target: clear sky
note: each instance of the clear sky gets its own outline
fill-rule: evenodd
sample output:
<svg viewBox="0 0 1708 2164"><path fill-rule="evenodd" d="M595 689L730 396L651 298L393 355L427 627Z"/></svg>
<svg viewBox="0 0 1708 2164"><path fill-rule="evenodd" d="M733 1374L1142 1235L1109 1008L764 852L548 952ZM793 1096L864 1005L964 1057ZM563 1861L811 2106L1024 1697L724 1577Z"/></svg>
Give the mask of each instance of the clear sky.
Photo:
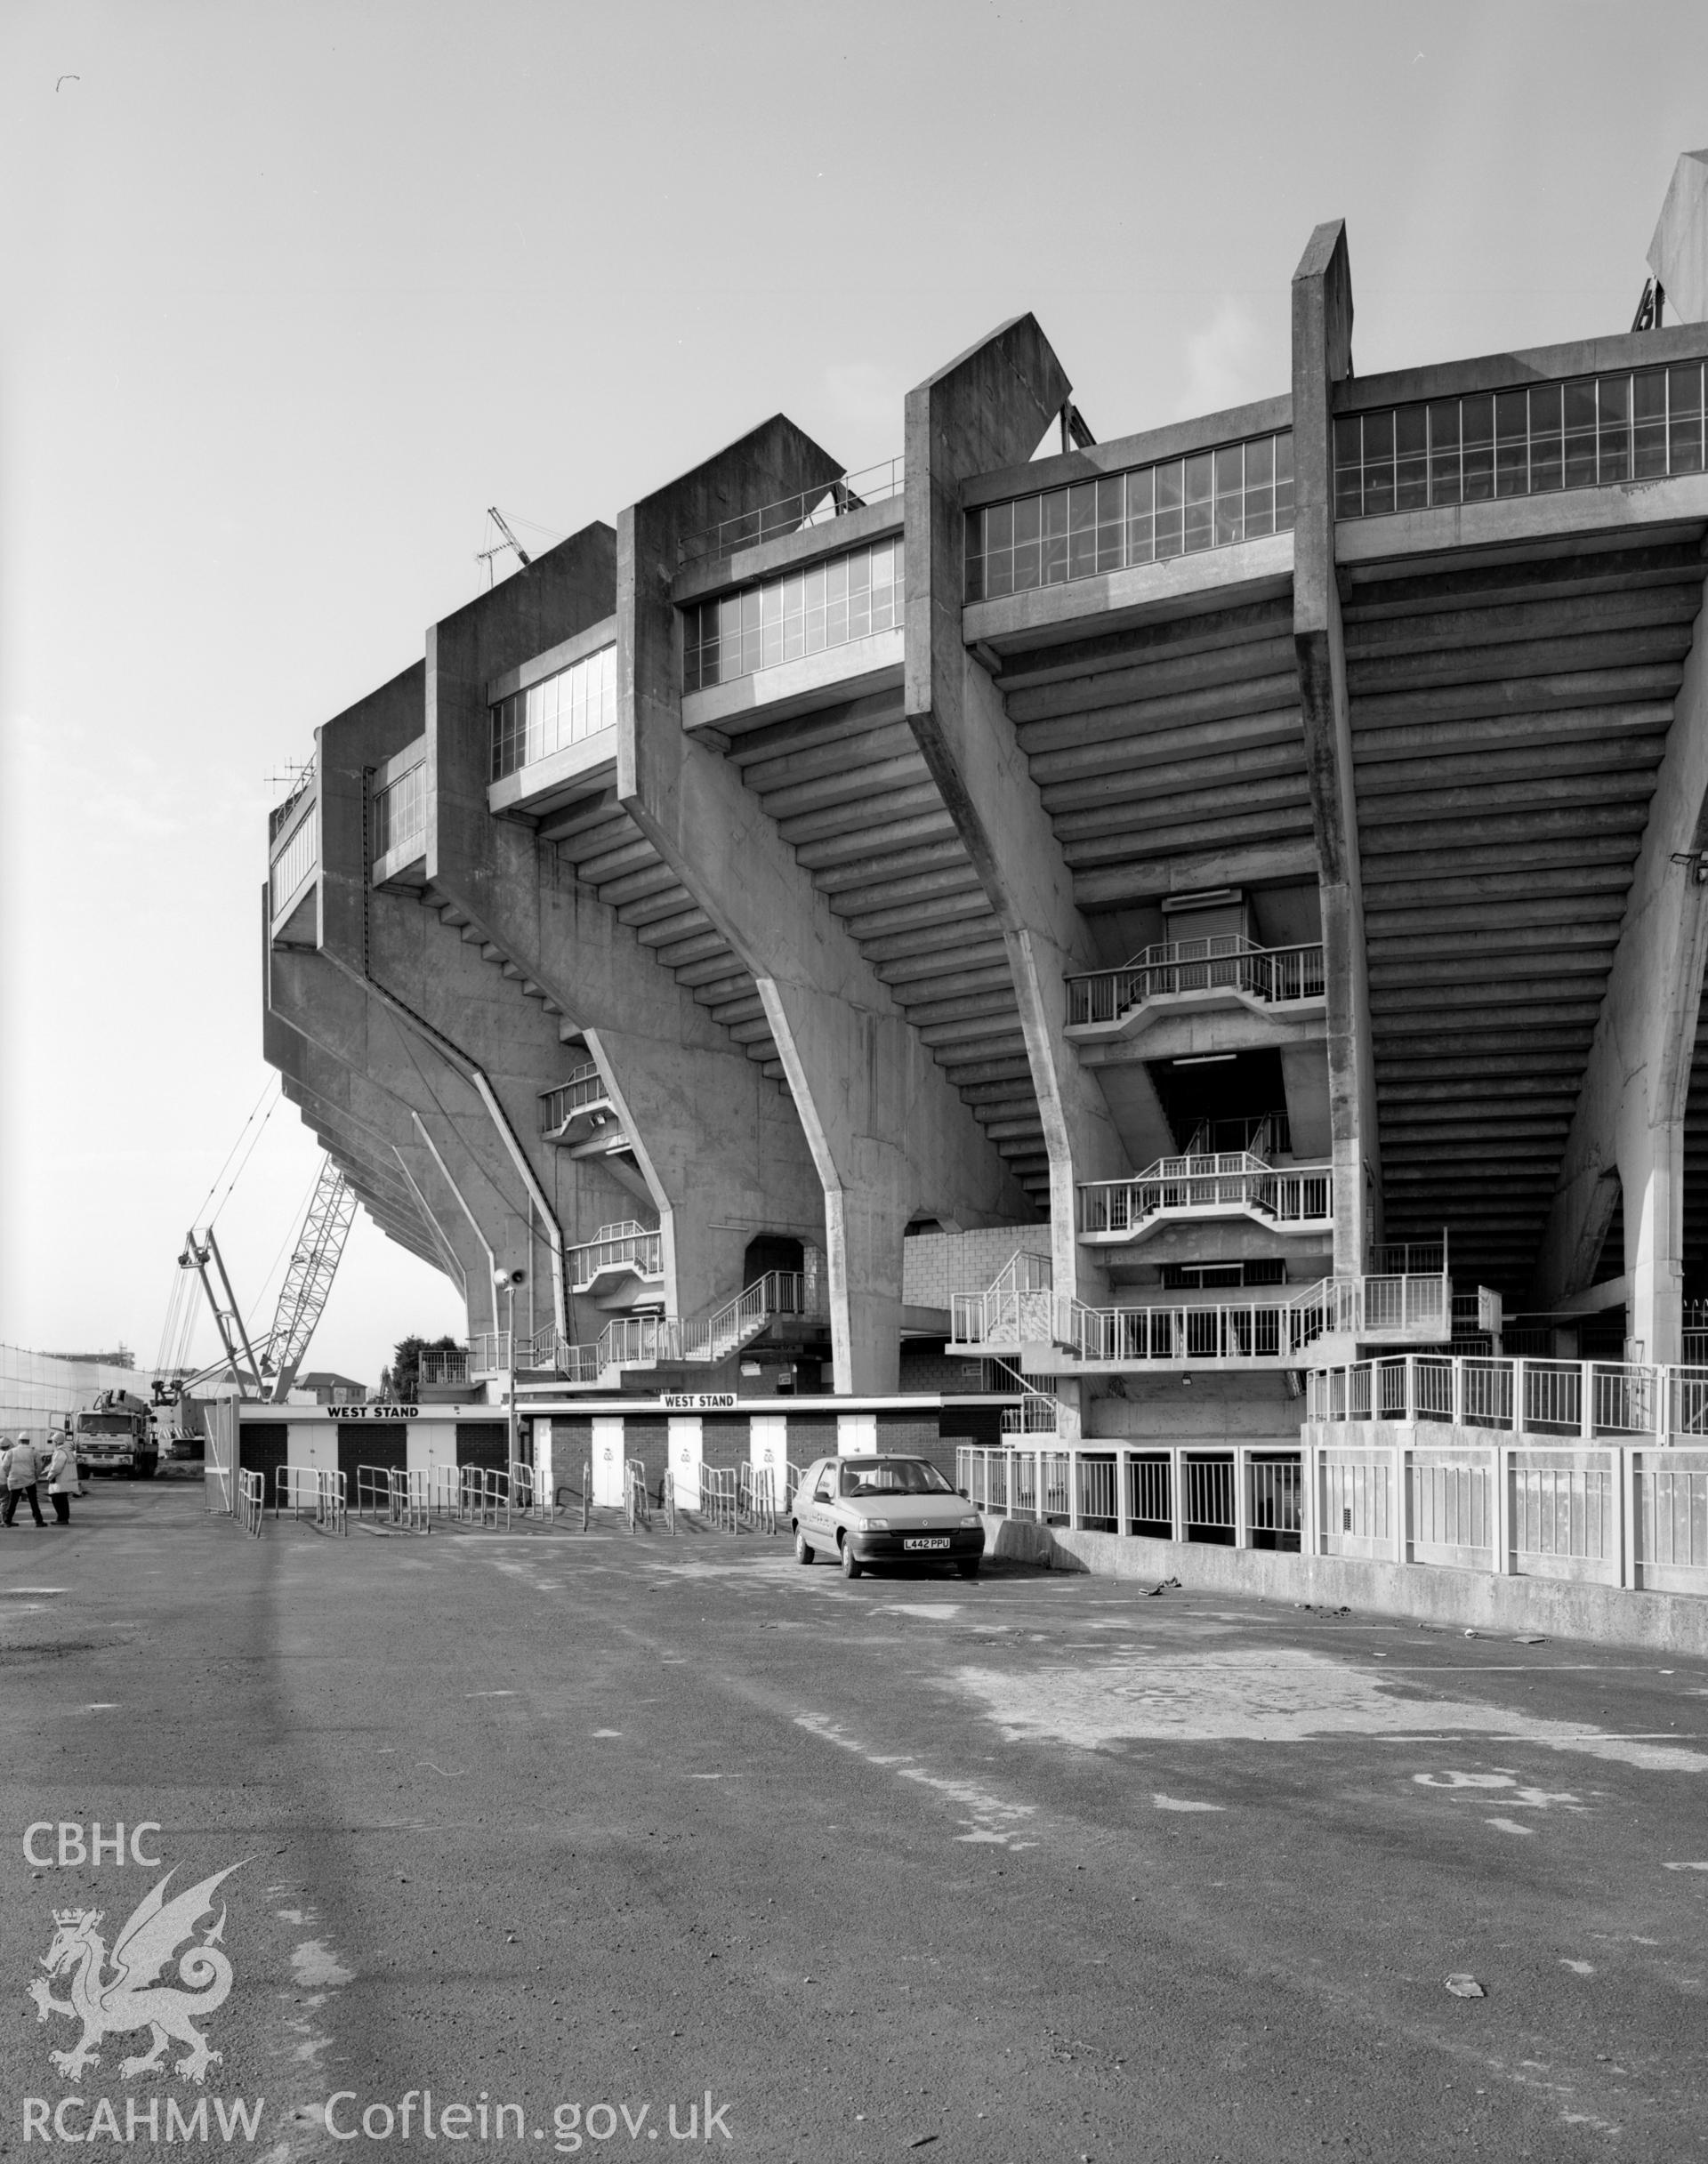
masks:
<svg viewBox="0 0 1708 2164"><path fill-rule="evenodd" d="M855 469L899 452L905 390L1003 318L1035 310L1101 437L1286 388L1289 276L1316 221L1348 218L1360 371L1627 328L1643 282L1645 253L1676 154L1708 142L1708 6L1140 4L1121 0L994 5L977 0L119 0L0 6L0 211L6 270L0 437L0 1339L52 1350L129 1343L152 1362L182 1236L269 1078L260 1056L260 903L272 777L311 749L311 728L419 655L425 625L476 592L487 504L561 534L618 509L780 407ZM385 1241L361 1219L310 1360L373 1381L396 1335L462 1326L449 1283ZM261 1330L318 1156L292 1107L278 1106L218 1224L240 1296Z"/></svg>

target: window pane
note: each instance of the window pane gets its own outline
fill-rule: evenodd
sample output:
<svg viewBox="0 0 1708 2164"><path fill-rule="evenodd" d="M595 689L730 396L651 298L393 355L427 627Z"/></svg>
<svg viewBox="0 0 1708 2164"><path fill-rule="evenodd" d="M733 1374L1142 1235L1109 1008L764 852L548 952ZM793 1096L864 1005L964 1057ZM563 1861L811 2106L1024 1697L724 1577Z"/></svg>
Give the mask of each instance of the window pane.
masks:
<svg viewBox="0 0 1708 2164"><path fill-rule="evenodd" d="M1089 482L1074 485L1068 490L1069 551L1067 577L1076 580L1092 575L1096 567L1096 485Z"/></svg>
<svg viewBox="0 0 1708 2164"><path fill-rule="evenodd" d="M1631 474L1630 378L1623 375L1609 375L1597 378L1598 408L1598 480L1603 485L1627 480Z"/></svg>
<svg viewBox="0 0 1708 2164"><path fill-rule="evenodd" d="M1293 438L1291 430L1278 434L1274 438L1276 470L1275 493L1276 500L1276 527L1277 531L1292 530L1294 521L1294 479Z"/></svg>
<svg viewBox="0 0 1708 2164"><path fill-rule="evenodd" d="M1504 497L1528 494L1527 394L1521 390L1499 393L1495 400L1496 455L1496 495Z"/></svg>
<svg viewBox="0 0 1708 2164"><path fill-rule="evenodd" d="M1460 462L1461 453L1459 402L1456 398L1431 402L1427 410L1430 443L1430 500L1432 504L1457 504L1462 499Z"/></svg>
<svg viewBox="0 0 1708 2164"><path fill-rule="evenodd" d="M1670 371L1669 393L1670 427L1670 471L1675 474L1703 470L1703 367L1700 362L1676 366Z"/></svg>
<svg viewBox="0 0 1708 2164"><path fill-rule="evenodd" d="M1592 379L1583 379L1567 382L1563 395L1566 487L1593 486L1596 479L1595 434L1595 385Z"/></svg>
<svg viewBox="0 0 1708 2164"><path fill-rule="evenodd" d="M1366 516L1390 513L1394 508L1394 414L1392 409L1366 412L1363 417L1364 506Z"/></svg>
<svg viewBox="0 0 1708 2164"><path fill-rule="evenodd" d="M1337 417L1333 424L1335 463L1335 517L1360 517L1363 510L1361 420L1358 414Z"/></svg>
<svg viewBox="0 0 1708 2164"><path fill-rule="evenodd" d="M1533 386L1527 395L1530 439L1530 484L1533 494L1559 490L1563 485L1563 459L1561 387L1558 384Z"/></svg>
<svg viewBox="0 0 1708 2164"><path fill-rule="evenodd" d="M1097 571L1103 572L1119 568L1124 560L1124 476L1117 475L1097 482Z"/></svg>
<svg viewBox="0 0 1708 2164"><path fill-rule="evenodd" d="M1154 495L1154 470L1148 468L1127 476L1127 561L1134 565L1150 562L1155 553Z"/></svg>
<svg viewBox="0 0 1708 2164"><path fill-rule="evenodd" d="M1424 507L1428 502L1427 412L1422 404L1400 407L1396 414L1396 507L1403 511Z"/></svg>
<svg viewBox="0 0 1708 2164"><path fill-rule="evenodd" d="M1245 533L1247 539L1272 534L1274 527L1274 438L1263 438L1247 443L1245 447Z"/></svg>
<svg viewBox="0 0 1708 2164"><path fill-rule="evenodd" d="M1214 533L1217 545L1228 545L1244 537L1244 446L1235 445L1219 449L1214 455Z"/></svg>
<svg viewBox="0 0 1708 2164"><path fill-rule="evenodd" d="M1213 458L1209 453L1201 453L1185 460L1185 548L1189 551L1207 547L1212 544Z"/></svg>
<svg viewBox="0 0 1708 2164"><path fill-rule="evenodd" d="M1667 440L1666 411L1667 374L1664 368L1639 372L1632 381L1633 429L1633 472L1637 479L1659 478L1667 472Z"/></svg>
<svg viewBox="0 0 1708 2164"><path fill-rule="evenodd" d="M1489 500L1494 495L1494 400L1487 393L1464 398L1461 408L1462 441L1463 499L1466 503Z"/></svg>
<svg viewBox="0 0 1708 2164"><path fill-rule="evenodd" d="M1051 491L1042 498L1043 532L1043 560L1042 583L1046 586L1065 582L1068 569L1068 490Z"/></svg>
<svg viewBox="0 0 1708 2164"><path fill-rule="evenodd" d="M1184 473L1181 461L1172 461L1154 468L1156 492L1155 530L1156 559L1159 560L1180 555L1183 549Z"/></svg>

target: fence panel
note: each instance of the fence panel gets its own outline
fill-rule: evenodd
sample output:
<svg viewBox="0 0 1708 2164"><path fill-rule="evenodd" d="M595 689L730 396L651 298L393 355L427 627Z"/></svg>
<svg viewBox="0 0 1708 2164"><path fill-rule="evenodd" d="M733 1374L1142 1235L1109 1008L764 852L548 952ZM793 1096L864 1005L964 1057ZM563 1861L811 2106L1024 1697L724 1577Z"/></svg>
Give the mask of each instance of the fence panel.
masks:
<svg viewBox="0 0 1708 2164"><path fill-rule="evenodd" d="M1634 1549L1640 1585L1658 1590L1708 1594L1708 1455L1682 1452L1648 1453L1636 1471Z"/></svg>
<svg viewBox="0 0 1708 2164"><path fill-rule="evenodd" d="M1601 1452L1591 1463L1560 1453L1514 1453L1511 1476L1512 1545L1519 1569L1524 1573L1600 1581L1617 1574L1620 1560L1615 1535L1614 1469Z"/></svg>
<svg viewBox="0 0 1708 2164"><path fill-rule="evenodd" d="M1087 1529L1114 1532L1119 1530L1117 1499L1117 1466L1115 1455L1089 1457L1076 1452L1074 1460L1076 1480L1076 1514L1079 1524Z"/></svg>
<svg viewBox="0 0 1708 2164"><path fill-rule="evenodd" d="M1413 1557L1416 1561L1454 1567L1492 1568L1494 1564L1493 1470L1488 1459L1418 1455L1409 1468Z"/></svg>
<svg viewBox="0 0 1708 2164"><path fill-rule="evenodd" d="M1232 1455L1188 1454L1182 1459L1186 1537L1219 1544L1230 1544L1236 1533L1236 1467Z"/></svg>
<svg viewBox="0 0 1708 2164"><path fill-rule="evenodd" d="M1127 1478L1127 1530L1132 1534L1156 1538L1172 1538L1172 1462L1167 1455L1147 1455L1129 1452L1126 1459Z"/></svg>
<svg viewBox="0 0 1708 2164"><path fill-rule="evenodd" d="M1392 1555L1390 1452L1325 1452L1321 1470L1322 1500L1319 1518L1325 1552L1382 1560Z"/></svg>
<svg viewBox="0 0 1708 2164"><path fill-rule="evenodd" d="M1302 1483L1301 1461L1298 1453L1253 1456L1248 1464L1248 1522L1253 1547L1297 1553L1301 1548Z"/></svg>

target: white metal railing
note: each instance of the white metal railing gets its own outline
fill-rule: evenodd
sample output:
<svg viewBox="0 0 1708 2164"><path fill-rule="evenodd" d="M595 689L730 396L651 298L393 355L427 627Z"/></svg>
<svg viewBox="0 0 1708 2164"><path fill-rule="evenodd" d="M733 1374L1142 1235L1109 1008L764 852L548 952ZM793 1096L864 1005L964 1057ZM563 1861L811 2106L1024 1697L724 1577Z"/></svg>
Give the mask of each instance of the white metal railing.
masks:
<svg viewBox="0 0 1708 2164"><path fill-rule="evenodd" d="M1142 1173L1125 1180L1080 1184L1080 1230L1084 1236L1126 1238L1159 1219L1248 1213L1275 1226L1325 1226L1332 1222L1333 1175L1329 1165L1275 1168L1248 1151L1160 1158Z"/></svg>
<svg viewBox="0 0 1708 2164"><path fill-rule="evenodd" d="M576 1112L610 1103L609 1088L596 1063L590 1063L575 1070L566 1082L539 1095L541 1133L550 1135L560 1131Z"/></svg>
<svg viewBox="0 0 1708 2164"><path fill-rule="evenodd" d="M595 1240L571 1247L567 1252L573 1276L573 1291L588 1291L600 1274L614 1268L630 1268L645 1280L663 1277L662 1234L657 1228L648 1229L634 1219L601 1227Z"/></svg>
<svg viewBox="0 0 1708 2164"><path fill-rule="evenodd" d="M1152 945L1119 969L1071 976L1068 979L1070 1026L1115 1023L1154 1001L1224 988L1270 1005L1320 999L1325 994L1324 948L1320 943L1277 948L1259 948L1241 934Z"/></svg>
<svg viewBox="0 0 1708 2164"><path fill-rule="evenodd" d="M258 1471L239 1471L237 1476L238 1508L237 1515L246 1532L258 1538L262 1534L265 1503L264 1476Z"/></svg>
<svg viewBox="0 0 1708 2164"><path fill-rule="evenodd" d="M1056 1319L1052 1265L1049 1257L1020 1250L1011 1256L987 1291L951 1296L951 1341L957 1346L990 1345L1015 1347L1027 1343L1048 1342L1054 1332Z"/></svg>
<svg viewBox="0 0 1708 2164"><path fill-rule="evenodd" d="M777 1530L777 1514L774 1478L771 1468L746 1463L737 1468L737 1523L748 1524L753 1532L771 1536Z"/></svg>
<svg viewBox="0 0 1708 2164"><path fill-rule="evenodd" d="M830 522L850 511L901 494L905 470L902 459L898 457L761 507L732 515L678 542L679 561L684 564L701 558L721 556L804 527Z"/></svg>
<svg viewBox="0 0 1708 2164"><path fill-rule="evenodd" d="M1708 1370L1612 1363L1420 1354L1371 1360L1311 1372L1307 1388L1307 1419L1317 1422L1422 1421L1562 1438L1695 1436L1708 1432Z"/></svg>
<svg viewBox="0 0 1708 2164"><path fill-rule="evenodd" d="M702 1464L700 1470L700 1512L711 1528L734 1534L739 1532L739 1500L737 1468L731 1467L721 1468Z"/></svg>
<svg viewBox="0 0 1708 2164"><path fill-rule="evenodd" d="M512 1338L511 1331L471 1333L467 1351L468 1375L471 1379L509 1373L512 1370Z"/></svg>
<svg viewBox="0 0 1708 2164"><path fill-rule="evenodd" d="M1017 1404L1002 1409L1001 1431L1005 1435L1056 1435L1059 1411L1056 1398L1027 1388Z"/></svg>
<svg viewBox="0 0 1708 2164"><path fill-rule="evenodd" d="M270 844L277 842L301 799L315 782L317 771L317 759L312 755L295 776L288 793L270 813Z"/></svg>
<svg viewBox="0 0 1708 2164"><path fill-rule="evenodd" d="M600 1366L649 1366L678 1363L716 1364L741 1348L777 1316L810 1313L804 1273L770 1271L705 1317L684 1318L650 1315L615 1319L601 1334L598 1347Z"/></svg>
<svg viewBox="0 0 1708 2164"><path fill-rule="evenodd" d="M639 1459L627 1459L624 1465L624 1492L625 1517L631 1532L650 1528L650 1503L644 1462Z"/></svg>
<svg viewBox="0 0 1708 2164"><path fill-rule="evenodd" d="M450 1386L464 1384L469 1380L470 1355L466 1349L454 1350L423 1350L418 1356L418 1379L421 1383L431 1386Z"/></svg>

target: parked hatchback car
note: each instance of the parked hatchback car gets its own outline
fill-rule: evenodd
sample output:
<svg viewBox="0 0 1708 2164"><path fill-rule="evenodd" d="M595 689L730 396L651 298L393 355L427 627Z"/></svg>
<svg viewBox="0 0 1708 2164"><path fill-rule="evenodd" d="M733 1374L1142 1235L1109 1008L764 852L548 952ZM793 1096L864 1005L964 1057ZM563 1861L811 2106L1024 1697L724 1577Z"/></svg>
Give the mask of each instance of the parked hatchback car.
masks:
<svg viewBox="0 0 1708 2164"><path fill-rule="evenodd" d="M798 1563L810 1565L820 1550L840 1562L845 1577L858 1578L867 1565L879 1563L951 1564L968 1579L978 1573L986 1542L982 1521L965 1499L929 1460L888 1455L821 1459L808 1468L791 1501L790 1517Z"/></svg>

